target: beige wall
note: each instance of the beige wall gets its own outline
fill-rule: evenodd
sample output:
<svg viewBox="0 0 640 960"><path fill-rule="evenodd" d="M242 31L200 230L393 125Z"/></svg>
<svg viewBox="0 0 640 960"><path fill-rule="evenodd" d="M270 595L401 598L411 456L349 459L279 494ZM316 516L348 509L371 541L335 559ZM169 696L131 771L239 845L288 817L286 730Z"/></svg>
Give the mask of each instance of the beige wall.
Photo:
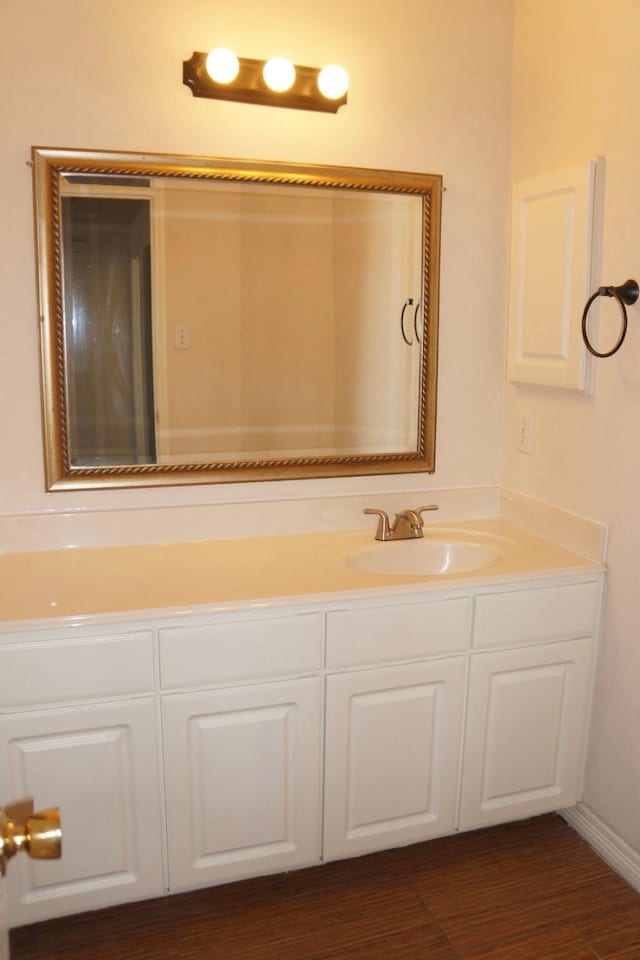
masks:
<svg viewBox="0 0 640 960"><path fill-rule="evenodd" d="M2 0L0 7L0 89L4 90L0 163L0 288L2 292L0 378L4 402L0 406L0 513L176 504L405 488L409 480L386 477L171 489L44 494L30 172L26 164L30 145L112 148L356 165L443 173L446 185L443 219L441 342L437 474L423 478L425 487L493 483L498 479L504 325L508 131L510 100L512 0L401 0L393 5L384 0L328 0L324 3L248 0L240 4L190 0L178 4L164 0L30 0ZM300 64L345 63L353 80L348 104L336 116L195 99L181 82L181 63L196 49L208 49L219 42L236 48L242 56L258 57L282 50Z"/></svg>
<svg viewBox="0 0 640 960"><path fill-rule="evenodd" d="M596 361L594 395L584 396L543 388L510 385L506 393L503 482L509 487L610 524L610 573L585 792L586 804L634 848L640 851L640 592L637 585L640 554L640 306L630 308L629 334L620 353L611 359ZM601 282L619 284L629 277L640 278L640 115L638 111L640 3L633 0L517 0L512 154L514 179L600 155L605 158L606 176ZM516 421L524 414L533 416L533 453L528 457L515 451ZM606 312L603 332L614 342L613 312Z"/></svg>
<svg viewBox="0 0 640 960"><path fill-rule="evenodd" d="M242 345L241 308L238 295L241 282L240 256L241 226L234 210L234 198L196 188L160 189L161 226L152 264L155 317L159 317L157 303L162 301L161 330L154 330L154 339L161 339L160 349L156 351L159 449L166 455L178 455L219 449L212 445L215 427L241 423L242 371L240 361ZM188 349L176 348L176 327L185 328Z"/></svg>
<svg viewBox="0 0 640 960"><path fill-rule="evenodd" d="M334 317L332 284L324 279L333 273L333 245L330 196L306 193L279 198L259 190L212 191L197 187L161 189L163 218L156 259L158 299L163 305L164 347L159 352L159 420L162 454L208 459L212 454L265 456L264 451L334 445ZM187 349L175 348L175 331L182 325L187 333Z"/></svg>

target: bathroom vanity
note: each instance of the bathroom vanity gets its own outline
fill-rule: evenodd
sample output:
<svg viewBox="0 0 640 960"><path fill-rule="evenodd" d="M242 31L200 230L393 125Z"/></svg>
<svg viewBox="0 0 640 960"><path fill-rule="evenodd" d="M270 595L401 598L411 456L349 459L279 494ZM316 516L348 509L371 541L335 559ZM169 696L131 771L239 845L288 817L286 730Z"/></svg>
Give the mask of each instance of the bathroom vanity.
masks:
<svg viewBox="0 0 640 960"><path fill-rule="evenodd" d="M0 632L0 794L11 798L32 794L40 805L60 805L63 819L63 859L49 862L18 861L13 866L11 923L20 924L136 899L320 863L572 806L580 798L604 567L498 521L483 521L473 527L474 540L507 544L497 561L473 572L389 575L360 568L354 558L373 547L372 531L139 547L65 550L2 557L8 598ZM451 524L448 539L469 540L469 526Z"/></svg>

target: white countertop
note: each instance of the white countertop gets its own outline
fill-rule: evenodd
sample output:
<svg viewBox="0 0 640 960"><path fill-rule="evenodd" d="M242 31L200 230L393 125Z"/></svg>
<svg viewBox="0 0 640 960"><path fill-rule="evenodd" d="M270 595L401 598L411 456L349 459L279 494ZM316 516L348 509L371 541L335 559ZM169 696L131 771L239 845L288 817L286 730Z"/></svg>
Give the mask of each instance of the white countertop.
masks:
<svg viewBox="0 0 640 960"><path fill-rule="evenodd" d="M226 606L314 600L331 601L384 593L417 592L547 577L596 573L605 569L604 564L580 556L498 519L425 525L425 536L449 530L452 536L501 538L500 559L491 566L470 574L450 573L429 576L376 574L350 568L346 558L356 550L375 545L372 528L254 538L113 547L71 548L0 556L0 622L4 629L25 625L26 621L59 620L86 621L197 613Z"/></svg>

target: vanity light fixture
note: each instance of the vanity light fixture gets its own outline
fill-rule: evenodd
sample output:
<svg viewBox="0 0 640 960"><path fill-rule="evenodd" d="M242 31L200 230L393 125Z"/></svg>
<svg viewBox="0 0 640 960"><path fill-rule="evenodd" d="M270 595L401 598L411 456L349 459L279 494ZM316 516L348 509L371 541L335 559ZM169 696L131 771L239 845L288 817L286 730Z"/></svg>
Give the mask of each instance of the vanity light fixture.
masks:
<svg viewBox="0 0 640 960"><path fill-rule="evenodd" d="M346 70L336 64L320 68L295 65L283 57L274 57L266 61L237 57L234 52L226 48L216 48L209 53L194 52L191 58L183 62L183 83L190 88L193 96L335 113L346 102L349 79Z"/></svg>

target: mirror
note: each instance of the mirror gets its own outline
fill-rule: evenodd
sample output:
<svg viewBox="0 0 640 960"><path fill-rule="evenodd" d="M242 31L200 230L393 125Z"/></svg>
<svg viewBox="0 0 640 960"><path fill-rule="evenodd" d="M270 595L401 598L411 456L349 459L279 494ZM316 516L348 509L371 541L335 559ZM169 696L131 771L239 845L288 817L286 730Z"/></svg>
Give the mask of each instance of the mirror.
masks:
<svg viewBox="0 0 640 960"><path fill-rule="evenodd" d="M42 341L42 372L47 489L200 483L429 471L435 466L436 363L441 182L440 176L337 167L315 167L280 163L33 148L33 156Z"/></svg>

